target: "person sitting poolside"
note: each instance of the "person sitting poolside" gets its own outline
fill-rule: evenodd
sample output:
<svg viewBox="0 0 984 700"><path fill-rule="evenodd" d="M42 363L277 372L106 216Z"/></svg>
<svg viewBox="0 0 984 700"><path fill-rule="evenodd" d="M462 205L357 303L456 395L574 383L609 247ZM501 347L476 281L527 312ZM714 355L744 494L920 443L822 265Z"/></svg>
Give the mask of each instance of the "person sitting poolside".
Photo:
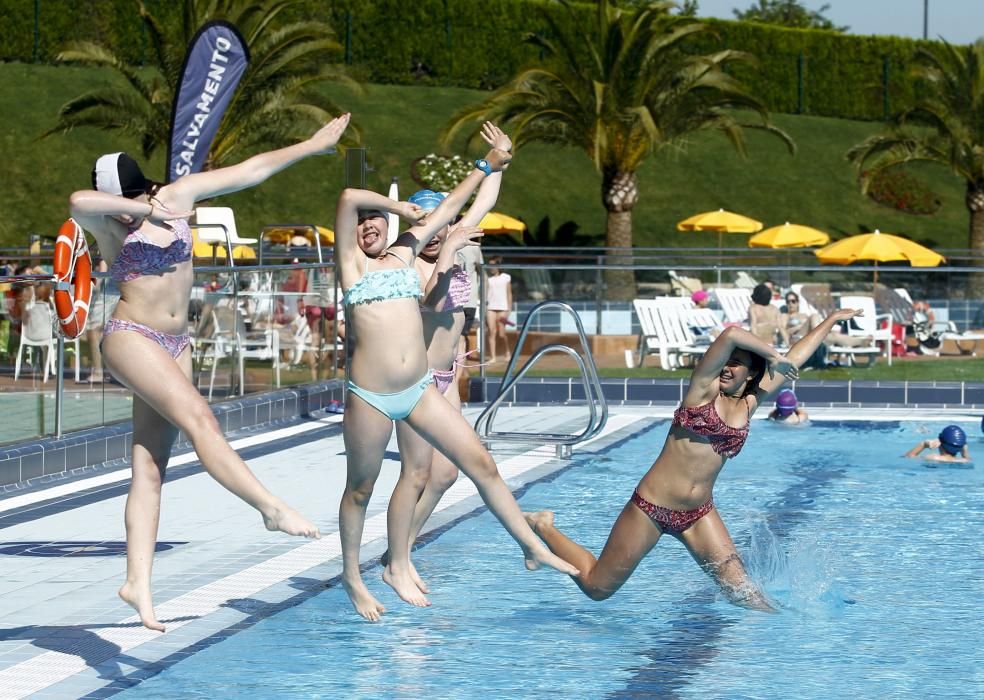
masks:
<svg viewBox="0 0 984 700"><path fill-rule="evenodd" d="M926 461L966 463L970 461L966 435L963 429L956 425L948 425L940 433L937 439L929 439L921 441L906 453L904 457L911 458L919 457L924 450L937 450L936 454L930 453L921 457Z"/></svg>
<svg viewBox="0 0 984 700"><path fill-rule="evenodd" d="M783 389L777 396L774 409L768 414L768 419L780 423L792 425L804 424L810 419L806 411L798 407L798 401L794 391L787 389Z"/></svg>

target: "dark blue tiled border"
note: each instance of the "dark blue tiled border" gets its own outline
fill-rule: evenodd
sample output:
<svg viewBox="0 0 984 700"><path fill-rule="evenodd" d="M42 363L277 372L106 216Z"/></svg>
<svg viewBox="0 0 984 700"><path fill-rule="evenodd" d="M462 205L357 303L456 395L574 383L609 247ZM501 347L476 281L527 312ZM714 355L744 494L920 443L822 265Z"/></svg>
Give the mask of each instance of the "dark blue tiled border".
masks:
<svg viewBox="0 0 984 700"><path fill-rule="evenodd" d="M890 408L907 408L926 407L974 410L981 410L984 405L984 383L972 382L827 381L823 380L800 380L792 385L802 403L807 406L848 406ZM606 378L601 380L603 394L609 403L635 405L670 405L679 403L688 385L689 377L677 379L637 379ZM526 404L580 402L585 401L585 393L580 378L526 378L518 383L507 398L506 402ZM469 393L471 402L480 403L482 399L482 378L472 378ZM487 395L490 401L498 395L501 377L486 377Z"/></svg>
<svg viewBox="0 0 984 700"><path fill-rule="evenodd" d="M63 477L68 474L107 463L126 463L132 443L132 421L125 421L74 432L59 438L43 438L0 448L0 492L32 487L37 484ZM212 405L212 410L226 435L265 424L309 415L326 407L331 400L343 401L344 381L328 380L244 397ZM177 452L191 447L188 439L180 433L176 447Z"/></svg>

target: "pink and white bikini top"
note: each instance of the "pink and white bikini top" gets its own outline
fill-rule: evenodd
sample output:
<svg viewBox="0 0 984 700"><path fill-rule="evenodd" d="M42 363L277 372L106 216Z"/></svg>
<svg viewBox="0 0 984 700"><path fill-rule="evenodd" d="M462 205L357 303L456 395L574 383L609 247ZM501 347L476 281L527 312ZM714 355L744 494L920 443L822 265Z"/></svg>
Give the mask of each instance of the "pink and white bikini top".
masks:
<svg viewBox="0 0 984 700"><path fill-rule="evenodd" d="M439 312L455 311L461 309L469 300L471 289L471 285L468 273L462 267L455 265L450 272L451 275L447 294L441 307L433 310ZM424 311L433 311L429 308L422 305L421 308Z"/></svg>
<svg viewBox="0 0 984 700"><path fill-rule="evenodd" d="M141 277L159 272L191 259L192 245L192 233L187 221L183 219L177 219L170 222L174 235L174 240L166 246L162 247L150 241L136 229L130 231L124 240L124 244L109 270L110 277L117 282L128 282Z"/></svg>
<svg viewBox="0 0 984 700"><path fill-rule="evenodd" d="M691 407L681 405L675 412L673 418L673 424L678 425L695 434L707 438L714 452L728 458L736 456L742 448L749 434L749 423L740 428L736 428L725 423L716 409L716 401L712 401L701 406ZM750 411L746 399L746 409L749 413L750 421Z"/></svg>

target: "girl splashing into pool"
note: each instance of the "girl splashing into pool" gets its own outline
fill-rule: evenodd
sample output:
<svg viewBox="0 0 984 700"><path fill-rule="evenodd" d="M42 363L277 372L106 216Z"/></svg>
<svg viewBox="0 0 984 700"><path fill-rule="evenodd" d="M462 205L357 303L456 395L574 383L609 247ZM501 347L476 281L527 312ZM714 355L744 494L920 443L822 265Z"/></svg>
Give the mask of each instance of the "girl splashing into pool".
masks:
<svg viewBox="0 0 984 700"><path fill-rule="evenodd" d="M102 355L112 374L133 392L132 479L125 509L127 544L127 580L118 594L136 610L146 628L163 631L165 627L155 618L151 592L151 571L159 520L161 489L171 450L179 430L189 437L206 471L223 486L259 511L267 529L313 538L320 537L318 528L268 491L226 441L210 408L191 381L192 362L188 329L188 308L193 281L191 231L187 222L197 201L252 187L303 158L332 151L350 120L347 113L324 126L307 141L252 157L237 165L183 177L170 184L159 186L146 180L135 162L123 152L100 157L92 174L94 190L74 192L70 199L71 214L82 227L94 235L122 295L103 332Z"/></svg>
<svg viewBox="0 0 984 700"><path fill-rule="evenodd" d="M676 412L663 449L638 486L615 523L599 559L555 528L552 511L527 514L527 521L553 552L580 569L575 580L584 593L594 600L603 600L616 593L664 533L681 541L701 567L713 576L732 601L755 609L772 610L762 593L751 583L728 532L712 501L712 488L727 459L738 454L747 438L752 413L782 387L784 380L798 377L798 369L813 353L836 322L859 316L862 312L845 308L833 313L782 356L774 348L742 328L730 327L717 337L693 371L688 391Z"/></svg>
<svg viewBox="0 0 984 700"><path fill-rule="evenodd" d="M335 257L344 297L351 352L344 430L347 459L347 481L339 509L343 565L342 582L357 612L368 620L378 620L385 609L371 594L361 578L359 553L367 509L394 421L403 421L471 478L486 504L522 548L529 570L545 565L575 576L577 569L551 553L536 539L494 462L462 415L436 390L429 367L418 300L422 297L421 284L412 260L453 217L484 178L505 168L512 158L504 151L494 148L421 224L422 210L414 204L396 202L374 192L350 189L343 191L336 208ZM409 570L409 523L417 497L412 493L403 511L390 509L390 528L395 514L406 519L398 534L390 533L391 562L385 573L387 581L405 601L427 605ZM386 212L397 213L415 224L379 255L365 252L386 244ZM416 492L427 478L424 472Z"/></svg>

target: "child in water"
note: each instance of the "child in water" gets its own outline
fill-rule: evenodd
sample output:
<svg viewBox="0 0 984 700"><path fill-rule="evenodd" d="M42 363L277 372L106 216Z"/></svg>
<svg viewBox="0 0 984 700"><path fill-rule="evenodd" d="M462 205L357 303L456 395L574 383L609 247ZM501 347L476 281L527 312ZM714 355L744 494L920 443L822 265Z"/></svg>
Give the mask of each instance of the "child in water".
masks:
<svg viewBox="0 0 984 700"><path fill-rule="evenodd" d="M965 463L970 461L966 435L963 429L956 425L947 425L939 434L937 439L929 439L921 441L904 455L908 458L916 458L925 450L937 450L936 454L930 453L921 457L928 461Z"/></svg>
<svg viewBox="0 0 984 700"><path fill-rule="evenodd" d="M799 408L797 398L792 390L784 389L777 396L774 409L768 414L768 419L776 422L794 425L806 423L809 419L808 415L805 410Z"/></svg>

